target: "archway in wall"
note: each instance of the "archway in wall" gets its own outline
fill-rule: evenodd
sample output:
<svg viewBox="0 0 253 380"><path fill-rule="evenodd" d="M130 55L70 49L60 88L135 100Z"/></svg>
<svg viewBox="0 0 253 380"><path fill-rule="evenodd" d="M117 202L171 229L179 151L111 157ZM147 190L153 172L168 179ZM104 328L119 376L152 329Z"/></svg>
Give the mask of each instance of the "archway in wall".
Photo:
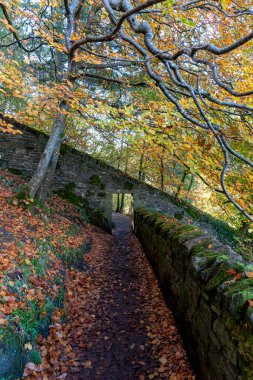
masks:
<svg viewBox="0 0 253 380"><path fill-rule="evenodd" d="M115 226L115 219L116 221L118 215L120 214L131 220L131 224L133 225L134 210L134 198L132 193L127 193L123 192L125 193L113 193L112 196L112 230Z"/></svg>

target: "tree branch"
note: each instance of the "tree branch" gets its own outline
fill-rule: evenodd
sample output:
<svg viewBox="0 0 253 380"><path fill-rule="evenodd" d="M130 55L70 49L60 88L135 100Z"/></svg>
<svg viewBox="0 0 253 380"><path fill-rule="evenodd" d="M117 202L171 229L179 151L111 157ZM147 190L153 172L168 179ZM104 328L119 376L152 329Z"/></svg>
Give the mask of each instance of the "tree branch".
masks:
<svg viewBox="0 0 253 380"><path fill-rule="evenodd" d="M85 73L73 77L73 79L77 79L85 77L90 77L104 81L115 83L128 86L141 87L147 87L148 85L147 83L143 82L135 82L137 83L128 82L121 80L108 77L92 73Z"/></svg>
<svg viewBox="0 0 253 380"><path fill-rule="evenodd" d="M37 46L31 49L27 49L22 43L21 40L15 30L13 26L13 24L8 14L6 7L3 3L0 3L0 6L3 12L4 16L8 23L10 27L11 32L13 35L16 41L21 49L28 53L31 53L35 51L41 47L41 46L45 44L46 43L41 43Z"/></svg>
<svg viewBox="0 0 253 380"><path fill-rule="evenodd" d="M121 16L112 32L109 33L103 36L88 36L85 38L75 42L69 50L69 55L73 55L74 51L78 49L81 46L89 42L104 42L113 40L116 36L122 25L124 21L134 14L139 12L155 4L157 4L166 1L164 0L148 0L147 2L139 5L127 11Z"/></svg>

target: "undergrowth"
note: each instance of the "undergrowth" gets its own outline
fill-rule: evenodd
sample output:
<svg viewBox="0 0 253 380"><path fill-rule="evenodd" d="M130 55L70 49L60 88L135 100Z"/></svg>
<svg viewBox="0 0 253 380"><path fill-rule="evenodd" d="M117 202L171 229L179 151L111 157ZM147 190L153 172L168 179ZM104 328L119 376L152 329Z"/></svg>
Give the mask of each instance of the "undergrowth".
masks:
<svg viewBox="0 0 253 380"><path fill-rule="evenodd" d="M24 180L20 177L3 170L0 173L0 230L1 234L0 249L0 380L13 380L21 377L26 363L31 362L37 365L41 362L38 340L47 335L55 314L60 315L62 319L66 318L64 314L65 284L67 270L74 270L81 271L87 268L83 255L89 250L91 243L88 226L85 222L85 216L81 214L77 207L54 195L45 205L29 198Z"/></svg>

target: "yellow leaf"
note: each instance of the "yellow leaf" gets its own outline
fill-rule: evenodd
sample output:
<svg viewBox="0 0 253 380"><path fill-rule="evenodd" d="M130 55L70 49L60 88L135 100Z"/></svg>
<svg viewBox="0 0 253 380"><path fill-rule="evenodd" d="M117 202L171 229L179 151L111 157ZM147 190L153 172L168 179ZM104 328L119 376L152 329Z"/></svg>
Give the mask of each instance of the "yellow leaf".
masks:
<svg viewBox="0 0 253 380"><path fill-rule="evenodd" d="M28 350L32 350L32 346L31 343L26 343L24 346L25 349Z"/></svg>

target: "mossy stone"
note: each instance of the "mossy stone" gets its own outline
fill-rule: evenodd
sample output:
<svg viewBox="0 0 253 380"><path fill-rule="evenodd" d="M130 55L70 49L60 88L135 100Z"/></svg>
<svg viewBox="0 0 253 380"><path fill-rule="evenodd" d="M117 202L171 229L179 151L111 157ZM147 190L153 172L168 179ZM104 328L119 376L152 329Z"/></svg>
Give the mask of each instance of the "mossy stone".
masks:
<svg viewBox="0 0 253 380"><path fill-rule="evenodd" d="M181 235L190 233L197 232L201 235L203 235L203 232L196 227L197 226L192 225L188 225L178 224L178 226L173 233L173 237L175 238Z"/></svg>
<svg viewBox="0 0 253 380"><path fill-rule="evenodd" d="M92 175L89 179L89 183L96 186L100 186L102 182L101 178L99 177L101 176L96 175Z"/></svg>
<svg viewBox="0 0 253 380"><path fill-rule="evenodd" d="M206 251L209 250L208 246L212 245L212 242L211 238L207 238L209 237L200 240L202 241L197 243L192 247L192 254L198 256L202 251Z"/></svg>
<svg viewBox="0 0 253 380"><path fill-rule="evenodd" d="M253 278L248 278L250 279L243 279L238 281L230 286L229 287L227 291L226 290L225 295L229 295L233 293L239 292L247 290L253 290Z"/></svg>
<svg viewBox="0 0 253 380"><path fill-rule="evenodd" d="M71 203L77 206L82 208L87 211L89 210L89 202L84 198L83 197L76 194L74 192L76 186L75 183L71 182L67 184L66 184L64 188L55 192L63 198L67 200Z"/></svg>
<svg viewBox="0 0 253 380"><path fill-rule="evenodd" d="M236 341L238 346L238 350L240 354L241 358L240 363L243 370L243 374L242 375L241 380L253 380L253 360L252 362L253 354L253 341L252 326L240 324L232 324L231 334L233 341Z"/></svg>
<svg viewBox="0 0 253 380"><path fill-rule="evenodd" d="M184 211L180 212L178 212L174 214L174 217L179 220L182 220L184 216Z"/></svg>
<svg viewBox="0 0 253 380"><path fill-rule="evenodd" d="M168 232L169 232L173 229L178 228L178 223L176 222L169 222L165 221L167 222L162 222L160 226L161 227L161 231L165 233Z"/></svg>
<svg viewBox="0 0 253 380"><path fill-rule="evenodd" d="M216 288L226 281L227 280L228 280L229 276L227 273L228 268L229 270L229 266L227 262L223 262L225 263L222 263L217 267L215 269L213 273L212 272L212 277L208 282L206 286L206 290L209 291L210 291Z"/></svg>
<svg viewBox="0 0 253 380"><path fill-rule="evenodd" d="M88 189L86 192L86 197L92 197L95 193L92 191Z"/></svg>
<svg viewBox="0 0 253 380"><path fill-rule="evenodd" d="M206 269L212 264L213 264L216 259L216 255L214 254L209 254L211 255L206 255L200 258L199 257L197 263L200 270L205 269Z"/></svg>
<svg viewBox="0 0 253 380"><path fill-rule="evenodd" d="M247 301L251 299L253 299L253 289L249 290L247 290L235 293L230 293L228 299L229 306L229 310L231 313L235 318L240 319L241 315L243 311L246 311L247 305Z"/></svg>

